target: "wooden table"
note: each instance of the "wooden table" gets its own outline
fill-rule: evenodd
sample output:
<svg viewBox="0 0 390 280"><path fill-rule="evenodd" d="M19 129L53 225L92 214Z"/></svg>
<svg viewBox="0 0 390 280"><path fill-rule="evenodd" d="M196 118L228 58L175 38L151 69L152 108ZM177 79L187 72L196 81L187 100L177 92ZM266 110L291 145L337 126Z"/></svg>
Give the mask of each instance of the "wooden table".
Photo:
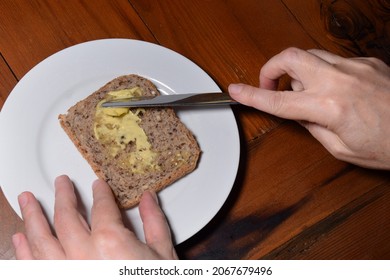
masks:
<svg viewBox="0 0 390 280"><path fill-rule="evenodd" d="M325 49L344 56L375 56L390 63L390 1L296 0L206 0L193 1L173 0L154 1L150 0L98 0L94 1L14 0L1 0L0 5L0 108L14 86L32 67L50 55L67 47L90 40L106 38L131 38L160 44L188 57L207 72L224 91L232 81L258 85L259 68L271 57L289 46ZM232 192L227 201L215 218L197 234L177 247L179 257L189 259L388 259L390 255L390 172L364 169L336 160L304 129L294 122L283 120L243 106L233 108L239 126L241 137L241 159L237 178ZM15 258L10 239L13 233L23 229L23 225L1 193L0 204L0 259Z"/></svg>

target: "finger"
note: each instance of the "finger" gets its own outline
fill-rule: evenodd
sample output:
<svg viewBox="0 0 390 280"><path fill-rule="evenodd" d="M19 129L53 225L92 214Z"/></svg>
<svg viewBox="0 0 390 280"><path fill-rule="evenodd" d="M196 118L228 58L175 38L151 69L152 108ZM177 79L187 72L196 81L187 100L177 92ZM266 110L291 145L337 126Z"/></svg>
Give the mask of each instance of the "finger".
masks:
<svg viewBox="0 0 390 280"><path fill-rule="evenodd" d="M141 219L142 219L143 223L144 230L146 243L158 253L166 258L176 258L176 253L175 253L170 232L170 229L164 214L159 206L156 194L149 192L145 192L142 197L139 207Z"/></svg>
<svg viewBox="0 0 390 280"><path fill-rule="evenodd" d="M304 120L314 122L321 119L323 112L318 104L318 102L313 95L286 91L272 91L264 89L261 89L247 85L241 84L231 84L228 89L232 98L242 104L253 107L260 110L282 118L297 120Z"/></svg>
<svg viewBox="0 0 390 280"><path fill-rule="evenodd" d="M349 59L328 52L324 50L312 49L314 50L308 50L310 53L320 58L325 61L334 66L335 69L339 69L342 72L351 74L356 73L358 76L360 73L364 73L367 72L367 69L361 67L369 60L366 60L370 58L355 57L353 58L347 58ZM326 75L323 76L326 77Z"/></svg>
<svg viewBox="0 0 390 280"><path fill-rule="evenodd" d="M291 87L293 90L294 91L303 91L304 89L304 88L301 82L297 80L293 79L291 81Z"/></svg>
<svg viewBox="0 0 390 280"><path fill-rule="evenodd" d="M89 236L89 230L86 222L77 209L77 199L73 185L68 176L63 175L56 178L55 183L56 190L55 195L55 205L54 222L58 239L60 240L65 250L75 248L82 241Z"/></svg>
<svg viewBox="0 0 390 280"><path fill-rule="evenodd" d="M317 75L318 71L323 71L332 66L329 63L317 56L309 52L294 48L289 48L271 58L262 68L260 72L260 87L264 89L276 90L279 78L286 74L290 76L292 79L300 81L305 89L310 87L311 85L315 85L318 81L317 77L322 78L322 75Z"/></svg>
<svg viewBox="0 0 390 280"><path fill-rule="evenodd" d="M91 220L91 228L93 231L105 228L110 225L123 225L122 218L120 211L118 207L111 189L108 185L104 180L98 179L93 184L93 202Z"/></svg>
<svg viewBox="0 0 390 280"><path fill-rule="evenodd" d="M349 73L351 74L355 73L359 76L360 73L368 73L370 67L373 69L379 67L381 68L384 67L388 69L388 66L382 61L376 58L372 57L357 57L345 58L323 50L312 49L307 51L313 54L333 65L337 68L342 69L345 73ZM366 66L370 66L369 68Z"/></svg>
<svg viewBox="0 0 390 280"><path fill-rule="evenodd" d="M47 221L38 202L32 193L24 192L18 198L25 226L27 238L32 255L37 259L55 259L62 258L63 254L62 248L55 237L52 235L51 230ZM21 249L25 254L27 250L24 242Z"/></svg>
<svg viewBox="0 0 390 280"><path fill-rule="evenodd" d="M314 55L331 64L337 64L346 59L342 57L324 50L315 49L311 49L306 52L308 52Z"/></svg>
<svg viewBox="0 0 390 280"><path fill-rule="evenodd" d="M23 233L17 233L12 236L12 242L15 249L15 253L16 259L21 260L33 260L34 258L26 237Z"/></svg>

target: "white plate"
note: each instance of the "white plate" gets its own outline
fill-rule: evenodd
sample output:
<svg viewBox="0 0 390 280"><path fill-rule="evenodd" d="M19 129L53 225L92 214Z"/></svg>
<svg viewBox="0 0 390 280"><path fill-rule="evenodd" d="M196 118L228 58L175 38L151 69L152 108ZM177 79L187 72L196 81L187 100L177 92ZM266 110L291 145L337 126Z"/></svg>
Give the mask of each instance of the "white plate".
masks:
<svg viewBox="0 0 390 280"><path fill-rule="evenodd" d="M76 185L85 212L88 217L92 202L91 183L97 177L61 128L57 119L58 115L66 112L68 108L117 76L134 73L144 76L154 81L164 94L172 94L194 92L216 92L220 90L216 84L205 72L192 62L177 53L158 45L135 40L123 39L108 39L88 42L65 49L47 58L28 72L13 90L3 107L0 117L0 184L6 197L15 211L20 215L17 199L18 194L26 190L33 192L41 203L49 218L53 216L54 193L53 182L56 176L63 174L69 175ZM235 180L239 159L239 137L234 115L229 107L208 109L177 109L180 118L195 135L203 152L198 167L195 171L159 193L161 204L170 223L176 244L180 243L192 236L209 222L219 210L228 196ZM137 235L143 240L143 230L137 207L125 212Z"/></svg>

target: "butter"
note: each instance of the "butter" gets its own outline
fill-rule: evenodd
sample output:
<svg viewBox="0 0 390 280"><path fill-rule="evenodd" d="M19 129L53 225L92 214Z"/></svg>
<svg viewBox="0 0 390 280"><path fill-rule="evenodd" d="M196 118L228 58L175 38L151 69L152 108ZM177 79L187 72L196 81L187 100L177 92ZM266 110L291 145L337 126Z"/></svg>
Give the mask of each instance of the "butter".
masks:
<svg viewBox="0 0 390 280"><path fill-rule="evenodd" d="M102 101L99 102L96 108L94 127L94 134L97 140L101 142L108 150L109 154L114 160L118 160L124 168L130 168L135 173L142 173L148 170L156 170L159 166L154 162L158 154L153 151L146 134L140 125L141 121L139 116L144 110L139 108L134 112L126 108L105 108L100 105L109 100L134 97L142 95L142 90L138 87L133 88L109 92ZM126 149L130 145L136 145L128 153L118 156L120 152Z"/></svg>
<svg viewBox="0 0 390 280"><path fill-rule="evenodd" d="M116 99L125 98L129 98L138 97L142 96L142 89L138 87L134 87L134 88L118 90L109 92L106 94L109 95L109 98L114 98L112 99L118 98Z"/></svg>
<svg viewBox="0 0 390 280"><path fill-rule="evenodd" d="M112 107L108 107L104 109L104 113L107 115L115 117L118 117L128 113L129 112L129 108L118 108Z"/></svg>

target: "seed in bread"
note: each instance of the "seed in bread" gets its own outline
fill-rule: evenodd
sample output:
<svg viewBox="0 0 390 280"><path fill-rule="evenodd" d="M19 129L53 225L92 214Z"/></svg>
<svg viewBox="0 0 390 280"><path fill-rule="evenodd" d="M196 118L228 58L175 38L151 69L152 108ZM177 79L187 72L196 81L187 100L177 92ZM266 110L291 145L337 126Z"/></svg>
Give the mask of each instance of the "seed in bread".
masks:
<svg viewBox="0 0 390 280"><path fill-rule="evenodd" d="M133 109L123 108L102 108L100 104L107 100L140 95L153 96L160 94L154 84L147 79L136 75L127 75L116 78L70 108L67 113L59 116L61 126L90 165L99 178L104 179L110 186L117 200L119 206L123 208L130 208L138 204L143 192L147 190L159 191L191 172L195 169L201 152L195 137L177 116L172 108L137 108Z"/></svg>

